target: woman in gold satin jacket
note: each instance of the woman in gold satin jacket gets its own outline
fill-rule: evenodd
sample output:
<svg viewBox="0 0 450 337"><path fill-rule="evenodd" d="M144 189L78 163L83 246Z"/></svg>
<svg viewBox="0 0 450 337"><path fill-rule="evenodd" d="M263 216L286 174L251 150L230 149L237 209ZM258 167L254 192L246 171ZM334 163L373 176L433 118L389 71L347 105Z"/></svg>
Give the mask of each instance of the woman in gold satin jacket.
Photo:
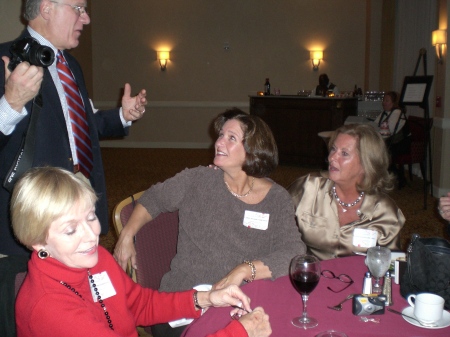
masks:
<svg viewBox="0 0 450 337"><path fill-rule="evenodd" d="M381 136L373 127L367 125L353 124L342 126L334 132L329 142L328 171L322 172L318 177L311 174L299 178L289 187L289 191L294 201L297 220L302 237L310 252L322 260L351 255L355 252L366 252L369 247L377 245L387 247L393 250L400 250L400 240L399 233L405 222L403 214L396 204L386 193L393 188L393 176L388 172L389 160L388 152Z"/></svg>

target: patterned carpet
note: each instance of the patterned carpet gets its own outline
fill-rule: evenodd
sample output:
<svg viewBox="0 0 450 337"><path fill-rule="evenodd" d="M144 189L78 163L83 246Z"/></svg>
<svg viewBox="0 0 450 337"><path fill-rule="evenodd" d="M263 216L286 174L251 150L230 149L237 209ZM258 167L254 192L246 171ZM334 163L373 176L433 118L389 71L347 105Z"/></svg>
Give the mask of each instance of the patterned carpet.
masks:
<svg viewBox="0 0 450 337"><path fill-rule="evenodd" d="M163 181L184 169L212 163L213 155L212 150L200 149L136 149L102 148L105 170L108 199L108 205L111 216L115 205L130 195L145 189L157 182ZM427 198L427 209L423 210L423 181L415 176L402 190L396 190L391 193L391 197L395 200L405 215L406 222L401 234L402 249L405 250L412 234L417 233L424 237L443 237L450 239L445 233L445 223L438 215L436 209L438 200L429 194ZM285 188L298 177L313 171L317 171L317 168L308 168L282 165L270 177ZM111 220L109 233L100 237L100 243L111 252L117 239Z"/></svg>

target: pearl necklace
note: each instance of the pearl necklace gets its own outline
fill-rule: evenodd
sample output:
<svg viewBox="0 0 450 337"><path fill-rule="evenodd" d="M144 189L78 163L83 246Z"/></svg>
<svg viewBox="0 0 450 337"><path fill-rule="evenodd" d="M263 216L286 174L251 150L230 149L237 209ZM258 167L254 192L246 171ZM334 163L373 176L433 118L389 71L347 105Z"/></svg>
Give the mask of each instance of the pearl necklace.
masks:
<svg viewBox="0 0 450 337"><path fill-rule="evenodd" d="M238 198L243 198L247 196L251 193L253 189L254 183L255 178L253 176L252 181L250 188L248 192L242 195L240 195L232 191L228 184L224 179L224 181L229 192L234 196Z"/></svg>
<svg viewBox="0 0 450 337"><path fill-rule="evenodd" d="M364 195L364 194L363 190L358 197L354 202L350 203L345 203L341 201L336 192L336 189L334 185L332 188L332 192L334 197L341 207L344 213L348 211L348 209L344 208L344 206L348 208L352 207L359 203L362 199Z"/></svg>
<svg viewBox="0 0 450 337"><path fill-rule="evenodd" d="M98 301L100 305L104 311L105 317L108 323L111 330L114 330L113 325L108 312L107 313L106 305L104 304L94 280L92 275L91 275L89 269L88 271L88 277L93 289L94 289L95 293L97 296ZM82 299L84 300L81 294L78 293L75 288L71 287L70 285L63 281L59 281L61 282L59 283L67 288Z"/></svg>

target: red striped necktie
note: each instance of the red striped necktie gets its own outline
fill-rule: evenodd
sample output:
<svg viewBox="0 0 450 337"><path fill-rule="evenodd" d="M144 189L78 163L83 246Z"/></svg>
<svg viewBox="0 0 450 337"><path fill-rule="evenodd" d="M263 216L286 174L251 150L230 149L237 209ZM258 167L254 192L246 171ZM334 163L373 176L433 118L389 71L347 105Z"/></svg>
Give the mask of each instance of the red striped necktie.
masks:
<svg viewBox="0 0 450 337"><path fill-rule="evenodd" d="M92 148L88 125L84 105L78 87L65 59L61 51L58 51L57 56L57 71L64 89L69 111L69 115L73 132L80 171L89 179L93 166Z"/></svg>

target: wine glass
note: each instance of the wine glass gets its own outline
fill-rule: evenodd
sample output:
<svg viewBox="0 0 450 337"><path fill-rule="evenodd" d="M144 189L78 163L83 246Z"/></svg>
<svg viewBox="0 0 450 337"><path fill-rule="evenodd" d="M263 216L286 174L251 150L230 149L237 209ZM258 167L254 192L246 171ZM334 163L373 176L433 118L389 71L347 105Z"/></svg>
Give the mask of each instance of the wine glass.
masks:
<svg viewBox="0 0 450 337"><path fill-rule="evenodd" d="M301 317L296 317L292 319L292 323L294 326L306 329L314 327L318 325L318 320L307 316L307 302L309 294L314 290L320 280L321 270L320 262L316 257L309 255L298 255L291 260L289 272L291 282L296 290L301 294L303 303L303 313Z"/></svg>
<svg viewBox="0 0 450 337"><path fill-rule="evenodd" d="M374 247L370 247L367 251L366 263L370 271L375 278L375 282L372 289L372 293L377 294L382 294L382 288L380 284L380 277L383 277L389 268L391 261L391 250L385 247L376 246Z"/></svg>

